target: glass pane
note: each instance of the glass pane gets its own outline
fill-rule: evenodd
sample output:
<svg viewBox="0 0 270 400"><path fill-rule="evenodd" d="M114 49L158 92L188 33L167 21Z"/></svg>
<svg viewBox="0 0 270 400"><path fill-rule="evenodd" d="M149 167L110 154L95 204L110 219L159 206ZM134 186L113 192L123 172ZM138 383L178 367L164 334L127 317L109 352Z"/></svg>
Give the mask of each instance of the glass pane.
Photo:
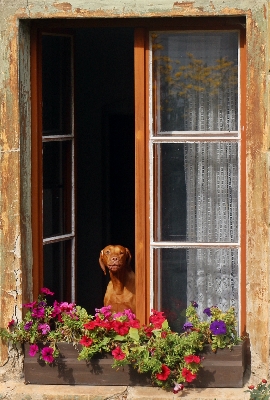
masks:
<svg viewBox="0 0 270 400"><path fill-rule="evenodd" d="M71 37L65 36L44 35L42 38L42 98L43 104L42 109L43 135L62 135L71 134L72 106L71 100L72 92L71 84L72 80L71 59L72 44Z"/></svg>
<svg viewBox="0 0 270 400"><path fill-rule="evenodd" d="M160 241L218 242L238 242L238 143L163 143L154 145L154 159L156 181L155 186L155 240Z"/></svg>
<svg viewBox="0 0 270 400"><path fill-rule="evenodd" d="M211 249L154 249L155 269L155 307L164 311L173 330L180 332L185 321L185 310L192 300L198 302L198 311L203 319L203 310L214 305L219 307L224 311L233 305L238 313L238 249Z"/></svg>
<svg viewBox="0 0 270 400"><path fill-rule="evenodd" d="M70 277L71 267L71 240L67 241L44 245L43 250L43 268L44 272L43 281L44 286L47 287L55 293L54 298L58 301L70 301L70 282L67 281Z"/></svg>
<svg viewBox="0 0 270 400"><path fill-rule="evenodd" d="M236 131L238 127L238 32L178 32L160 33L154 32L152 36L153 93L154 105L153 112L155 116L153 129L155 134L168 134L174 131Z"/></svg>
<svg viewBox="0 0 270 400"><path fill-rule="evenodd" d="M54 142L47 142L43 143L43 234L44 238L64 234L71 233L71 141L59 141Z"/></svg>

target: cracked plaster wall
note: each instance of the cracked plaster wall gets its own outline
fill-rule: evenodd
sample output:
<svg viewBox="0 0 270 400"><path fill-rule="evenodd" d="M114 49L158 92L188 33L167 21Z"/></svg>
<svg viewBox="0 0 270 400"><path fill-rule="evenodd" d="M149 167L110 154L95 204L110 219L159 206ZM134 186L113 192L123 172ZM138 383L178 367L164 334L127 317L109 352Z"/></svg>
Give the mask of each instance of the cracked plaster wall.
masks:
<svg viewBox="0 0 270 400"><path fill-rule="evenodd" d="M128 1L114 0L100 0L96 1L74 0L66 2L35 0L0 0L1 17L0 22L0 111L0 234L0 316L1 326L5 326L11 318L20 319L22 301L31 299L32 287L31 273L32 263L31 247L30 166L31 147L30 136L30 99L29 64L29 20L35 18L91 18L96 17L107 18L150 17L213 16L239 15L247 17L247 30L246 109L247 163L246 185L247 199L246 228L247 274L247 330L250 336L252 360L252 372L260 377L266 376L269 368L269 193L268 185L269 169L268 103L269 55L268 2L261 0L251 2L247 0L239 0L236 7L235 0L156 1L132 0ZM3 365L8 359L7 349L2 345L0 355ZM19 19L24 21L19 28Z"/></svg>

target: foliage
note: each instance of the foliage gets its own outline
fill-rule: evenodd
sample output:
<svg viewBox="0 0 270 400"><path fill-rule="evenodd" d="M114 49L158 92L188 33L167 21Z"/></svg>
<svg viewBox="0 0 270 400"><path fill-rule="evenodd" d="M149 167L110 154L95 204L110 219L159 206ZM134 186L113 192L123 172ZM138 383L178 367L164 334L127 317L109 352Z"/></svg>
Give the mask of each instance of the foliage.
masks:
<svg viewBox="0 0 270 400"><path fill-rule="evenodd" d="M34 356L39 352L39 357L49 364L57 361L58 351L57 342L63 341L71 343L76 346L81 345L78 355L78 360L89 360L97 353L111 352L114 358L113 367L117 368L129 364L140 373L148 373L153 384L163 388L173 388L173 392L177 393L184 388L184 383L190 383L195 379L202 364L202 360L199 354L205 344L210 342L214 351L218 348L231 347L238 342L236 331L236 321L233 308L223 314L216 306L206 310L210 317L210 322L201 321L197 314L195 301L188 307L186 313L188 320L184 325L182 334L171 331L163 312L152 310L148 325L141 325L130 309L120 313L112 313L110 305L97 310L95 316L88 315L86 310L74 304L54 302L52 307L47 304L46 296L54 294L48 289L43 287L37 301L23 305L28 310L23 320L17 324L12 319L6 329L1 328L0 335L5 341L13 343L30 343L30 356ZM45 347L40 350L39 343L44 343Z"/></svg>
<svg viewBox="0 0 270 400"><path fill-rule="evenodd" d="M198 315L197 310L196 303L193 302L193 304L187 308L186 315L188 320L192 325L191 329L195 329L200 331L201 335L203 335L202 342L211 344L211 347L214 352L219 348L223 348L227 347L231 349L235 345L240 343L241 341L237 334L237 322L234 307L229 308L226 312L221 311L219 307L213 306L204 310L204 314L207 315L208 319L207 321L202 321Z"/></svg>
<svg viewBox="0 0 270 400"><path fill-rule="evenodd" d="M266 379L262 379L262 380L256 387L253 385L248 386L248 388L250 390L245 391L250 393L250 400L269 400L270 398L270 384L267 385L267 381Z"/></svg>

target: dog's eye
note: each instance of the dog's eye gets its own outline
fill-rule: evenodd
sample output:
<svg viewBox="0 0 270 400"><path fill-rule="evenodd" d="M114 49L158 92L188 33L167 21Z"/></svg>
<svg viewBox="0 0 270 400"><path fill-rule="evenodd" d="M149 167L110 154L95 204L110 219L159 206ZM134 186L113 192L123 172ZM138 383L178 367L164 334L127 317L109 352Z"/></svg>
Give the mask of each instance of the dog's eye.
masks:
<svg viewBox="0 0 270 400"><path fill-rule="evenodd" d="M106 254L110 254L110 251L108 250L104 253Z"/></svg>

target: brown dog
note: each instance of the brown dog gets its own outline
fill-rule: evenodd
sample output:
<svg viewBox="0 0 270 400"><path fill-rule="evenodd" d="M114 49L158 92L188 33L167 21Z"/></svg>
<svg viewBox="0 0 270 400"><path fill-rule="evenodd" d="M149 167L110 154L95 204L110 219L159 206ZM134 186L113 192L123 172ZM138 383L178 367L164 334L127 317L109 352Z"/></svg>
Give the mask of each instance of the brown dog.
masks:
<svg viewBox="0 0 270 400"><path fill-rule="evenodd" d="M100 252L99 263L105 275L106 275L106 267L108 268L111 280L108 285L104 298L104 306L112 305L111 306L112 311L117 312L122 312L126 309L131 309L134 314L136 312L135 299L135 275L130 266L131 256L130 251L126 248L120 245L108 245Z"/></svg>

